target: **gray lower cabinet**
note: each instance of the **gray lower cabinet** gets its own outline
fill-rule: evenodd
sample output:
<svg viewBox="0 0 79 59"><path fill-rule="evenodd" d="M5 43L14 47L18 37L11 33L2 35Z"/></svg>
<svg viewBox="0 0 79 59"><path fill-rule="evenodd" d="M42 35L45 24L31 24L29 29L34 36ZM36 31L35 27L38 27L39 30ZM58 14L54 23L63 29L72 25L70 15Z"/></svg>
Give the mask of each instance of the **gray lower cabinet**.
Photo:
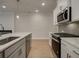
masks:
<svg viewBox="0 0 79 59"><path fill-rule="evenodd" d="M4 52L5 55L3 56L6 58L10 57L18 48L24 44L25 40L23 39L22 39L13 45L7 48Z"/></svg>
<svg viewBox="0 0 79 59"><path fill-rule="evenodd" d="M30 53L31 45L32 34L30 34L28 35L19 41L12 45L6 49L4 51L0 52L0 58L24 58L28 57L29 51Z"/></svg>
<svg viewBox="0 0 79 59"><path fill-rule="evenodd" d="M79 58L79 49L78 49L71 45L66 42L65 43L62 39L61 42L61 58Z"/></svg>
<svg viewBox="0 0 79 59"><path fill-rule="evenodd" d="M3 52L0 53L0 58L4 57L3 56Z"/></svg>
<svg viewBox="0 0 79 59"><path fill-rule="evenodd" d="M63 43L61 43L61 58L68 58L68 50L67 46Z"/></svg>
<svg viewBox="0 0 79 59"><path fill-rule="evenodd" d="M32 34L28 35L26 38L25 36L25 41L26 43L25 42L26 50L26 57L28 57L31 47L31 44Z"/></svg>
<svg viewBox="0 0 79 59"><path fill-rule="evenodd" d="M8 57L10 58L25 58L25 49L24 51L25 47L25 44L24 44L18 48L11 56Z"/></svg>
<svg viewBox="0 0 79 59"><path fill-rule="evenodd" d="M74 50L69 50L69 54L71 58L79 58L79 52L77 52Z"/></svg>

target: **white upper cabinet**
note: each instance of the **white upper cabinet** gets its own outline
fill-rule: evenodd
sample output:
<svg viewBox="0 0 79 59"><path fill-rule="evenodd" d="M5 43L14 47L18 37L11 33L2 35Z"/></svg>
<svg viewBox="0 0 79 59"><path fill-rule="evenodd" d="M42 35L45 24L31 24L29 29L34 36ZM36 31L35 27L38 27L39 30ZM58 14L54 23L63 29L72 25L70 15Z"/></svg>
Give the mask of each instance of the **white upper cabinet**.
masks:
<svg viewBox="0 0 79 59"><path fill-rule="evenodd" d="M72 13L72 22L77 21L79 21L79 0L71 0Z"/></svg>
<svg viewBox="0 0 79 59"><path fill-rule="evenodd" d="M53 12L53 24L56 25L57 23L57 17L58 11L58 7L56 7Z"/></svg>
<svg viewBox="0 0 79 59"><path fill-rule="evenodd" d="M59 11L65 10L64 9L68 6L70 6L70 0L58 0L57 3L57 4Z"/></svg>
<svg viewBox="0 0 79 59"><path fill-rule="evenodd" d="M69 2L69 0L58 0L57 3L57 5L53 12L53 18L54 22L53 20L54 25L55 25L59 24L57 22L57 15L64 9L69 5L70 5Z"/></svg>

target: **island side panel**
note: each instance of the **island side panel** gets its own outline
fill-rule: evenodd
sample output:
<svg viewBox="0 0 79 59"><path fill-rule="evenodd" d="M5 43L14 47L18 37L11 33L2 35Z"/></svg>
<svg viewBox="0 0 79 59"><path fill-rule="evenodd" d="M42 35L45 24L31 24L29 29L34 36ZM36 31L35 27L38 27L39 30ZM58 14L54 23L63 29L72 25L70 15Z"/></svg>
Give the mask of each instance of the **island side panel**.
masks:
<svg viewBox="0 0 79 59"><path fill-rule="evenodd" d="M31 46L32 34L29 34L29 35L25 37L25 39L26 45L25 43L26 49L26 57L28 57L31 47Z"/></svg>

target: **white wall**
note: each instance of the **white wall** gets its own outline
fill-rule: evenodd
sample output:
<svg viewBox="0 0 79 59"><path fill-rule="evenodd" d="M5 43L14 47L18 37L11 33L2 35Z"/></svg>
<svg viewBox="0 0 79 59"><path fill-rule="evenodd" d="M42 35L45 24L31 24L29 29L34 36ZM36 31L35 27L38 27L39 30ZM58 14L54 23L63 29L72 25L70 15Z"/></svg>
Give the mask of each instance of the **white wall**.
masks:
<svg viewBox="0 0 79 59"><path fill-rule="evenodd" d="M53 14L51 13L52 14L44 13L37 13L39 14L35 13L29 13L31 14L24 13L20 13L20 19L15 19L14 15L15 16L16 15L12 12L0 12L0 24L4 24L3 25L5 28L5 30L13 30L14 31L15 29L15 32L32 32L33 34L33 39L49 39L49 35L48 37L49 33L50 32L54 32L55 30L53 24ZM14 18L15 20L15 25L14 22Z"/></svg>
<svg viewBox="0 0 79 59"><path fill-rule="evenodd" d="M51 12L51 14L45 13L30 13L32 14L21 13L20 15L20 19L16 19L15 22L16 20L15 26L16 24L16 30L15 28L16 32L32 32L33 34L33 39L48 39L49 37L48 38L49 32L53 31L52 27L53 28L52 24L53 26L53 17L52 19L53 15Z"/></svg>
<svg viewBox="0 0 79 59"><path fill-rule="evenodd" d="M14 28L14 13L12 12L0 12L0 24L2 24L3 25L5 30L13 30ZM1 31L1 26L0 29Z"/></svg>

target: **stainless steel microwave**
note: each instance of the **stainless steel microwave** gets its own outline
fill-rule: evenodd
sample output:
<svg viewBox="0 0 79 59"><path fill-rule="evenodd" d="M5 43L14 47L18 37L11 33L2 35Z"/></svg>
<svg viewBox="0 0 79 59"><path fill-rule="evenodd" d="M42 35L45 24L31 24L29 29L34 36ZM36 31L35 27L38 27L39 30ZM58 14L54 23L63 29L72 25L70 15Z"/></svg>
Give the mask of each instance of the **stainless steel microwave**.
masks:
<svg viewBox="0 0 79 59"><path fill-rule="evenodd" d="M59 23L71 21L71 7L68 7L66 8L61 12L57 15L57 22Z"/></svg>

